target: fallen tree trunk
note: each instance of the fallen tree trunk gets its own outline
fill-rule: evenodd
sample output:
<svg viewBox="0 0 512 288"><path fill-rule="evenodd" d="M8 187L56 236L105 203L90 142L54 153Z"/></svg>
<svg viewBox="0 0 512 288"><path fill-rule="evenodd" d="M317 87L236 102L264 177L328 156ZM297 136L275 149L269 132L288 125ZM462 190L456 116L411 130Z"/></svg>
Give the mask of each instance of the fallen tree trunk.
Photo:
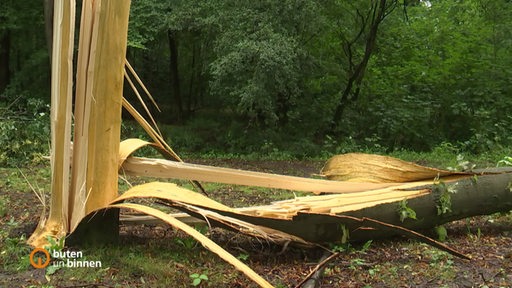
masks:
<svg viewBox="0 0 512 288"><path fill-rule="evenodd" d="M313 209L305 208L288 219L266 218L264 211L274 211L284 204L288 204L292 201L298 205L307 206L300 200L312 200L317 197L324 196L301 197L293 200L280 201L268 206L243 209L243 215L235 216L230 212L220 213L227 216L234 217L253 224L264 226L279 230L301 238L307 241L317 243L336 242L345 239L352 241L363 241L377 238L388 237L399 234L407 234L402 230L387 226L377 225L373 222L364 220L375 220L386 224L416 231L429 229L453 221L479 215L487 215L499 212L507 212L512 210L512 173L479 176L476 178L470 177L453 182L443 182L419 186L414 189L426 189L431 192L406 200L401 200L369 206L360 209L346 211L339 213L319 213L308 211ZM401 213L405 209L414 214L416 219L409 218L401 219ZM331 209L336 211L340 207L335 207ZM262 216L254 216L258 213Z"/></svg>
<svg viewBox="0 0 512 288"><path fill-rule="evenodd" d="M345 181L319 180L179 163L163 160L129 157L122 165L125 172L132 174L150 174L154 176L229 183L258 185L264 187L276 187L293 190L302 185L302 190L317 191L318 187L328 188L331 193L338 190L340 194L298 197L273 203L269 205L233 209L191 191L181 194L161 196L169 187L152 184L123 194L118 200L128 200L133 197L154 197L199 219L206 219L211 224L279 242L319 243L353 241L361 241L401 234L437 245L414 231L430 229L448 222L473 216L512 211L512 168L505 168L474 172L453 172L425 167L384 156L361 154L339 155L330 160L322 172L331 179L342 175ZM270 237L268 231L272 231L277 237ZM406 179L413 182L397 183Z"/></svg>
<svg viewBox="0 0 512 288"><path fill-rule="evenodd" d="M405 207L400 207L400 203L387 203L343 213L345 215L361 218L366 217L417 231L432 228L453 221L480 215L487 215L502 212L512 211L512 173L476 176L449 183L438 183L429 186L431 193L408 200L406 206L416 213L416 219L408 218L401 220L399 210ZM370 231L352 228L351 239L358 240L391 236L389 231L379 230Z"/></svg>
<svg viewBox="0 0 512 288"><path fill-rule="evenodd" d="M429 185L422 185L415 188L430 191L408 200L407 204L400 204L403 200L384 203L336 214L311 212L315 208L306 204L318 198L331 197L331 202L334 196L344 197L347 195L331 195L304 197L299 197L293 200L280 201L268 206L251 207L235 209L223 205L195 192L186 190L174 195L162 194L171 184L161 183L156 187L154 182L143 185L122 195L117 201L127 201L134 198L157 198L200 219L206 219L210 225L226 228L279 243L294 242L302 245L352 241L361 241L401 234L421 241L461 257L465 256L412 230L425 230L447 222L474 216L512 210L512 194L510 186L512 179L512 173L480 176L475 180L470 177L453 182L440 182ZM400 219L401 211L404 207L416 213L416 219ZM283 208L283 204L295 213L283 213L281 217L276 217ZM289 207L292 202L303 209L297 211ZM341 209L338 204L331 209ZM348 195L356 197L358 193L352 193ZM273 214L270 218L266 213Z"/></svg>

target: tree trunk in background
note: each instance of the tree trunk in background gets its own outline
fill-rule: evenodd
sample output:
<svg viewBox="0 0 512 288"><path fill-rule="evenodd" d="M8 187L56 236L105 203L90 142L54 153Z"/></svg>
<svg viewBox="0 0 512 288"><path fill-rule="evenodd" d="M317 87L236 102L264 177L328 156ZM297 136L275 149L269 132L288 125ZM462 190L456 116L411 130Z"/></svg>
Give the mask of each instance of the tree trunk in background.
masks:
<svg viewBox="0 0 512 288"><path fill-rule="evenodd" d="M360 88L368 62L374 50L377 38L378 29L380 24L384 19L397 5L396 1L392 1L388 5L386 0L380 0L378 1L373 1L372 8L367 14L370 18L365 18L363 14L358 10L358 15L361 20L361 29L355 37L351 40L344 41L343 45L344 50L349 62L347 74L348 78L345 88L342 93L331 120L331 125L328 133L335 133L341 120L346 107L351 103L356 101L360 92ZM369 30L365 40L365 50L361 60L356 64L354 64L354 55L352 45L356 43L365 33L366 28L369 23Z"/></svg>
<svg viewBox="0 0 512 288"><path fill-rule="evenodd" d="M0 94L3 93L8 84L9 84L10 78L9 60L10 56L10 31L6 31L2 36L0 40Z"/></svg>
<svg viewBox="0 0 512 288"><path fill-rule="evenodd" d="M49 58L50 58L50 62L51 64L53 41L53 26L54 0L44 0L44 4L45 32L46 39Z"/></svg>
<svg viewBox="0 0 512 288"><path fill-rule="evenodd" d="M197 98L196 94L197 94L199 82L198 79L198 70L201 69L197 67L197 61L200 56L200 48L193 37L192 51L191 64L190 63L191 72L189 82L188 93L186 107L186 117L190 116L195 108L196 103L195 99Z"/></svg>
<svg viewBox="0 0 512 288"><path fill-rule="evenodd" d="M168 40L170 56L170 65L171 81L173 96L175 103L176 108L175 110L177 114L176 117L178 122L181 122L183 117L183 109L181 93L180 84L178 64L178 52L176 40L175 36L175 32L171 30L168 30Z"/></svg>

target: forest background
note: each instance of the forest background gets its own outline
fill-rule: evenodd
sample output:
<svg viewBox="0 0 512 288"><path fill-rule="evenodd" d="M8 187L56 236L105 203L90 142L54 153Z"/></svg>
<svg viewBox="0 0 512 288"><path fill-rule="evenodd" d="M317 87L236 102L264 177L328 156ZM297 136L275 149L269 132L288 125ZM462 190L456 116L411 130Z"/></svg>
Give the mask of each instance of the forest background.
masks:
<svg viewBox="0 0 512 288"><path fill-rule="evenodd" d="M341 0L310 1L306 0L256 1L214 0L180 0L174 1L132 0L127 58L143 80L161 108L161 112L152 110L169 143L181 154L222 155L254 155L303 159L356 151L391 153L398 151L434 151L441 149L457 153L479 154L506 150L510 153L512 116L509 112L512 102L512 0L357 1ZM15 166L45 161L42 156L49 153L50 60L44 7L51 1L29 1L1 0L0 5L0 166ZM125 115L123 137L145 137L143 132ZM126 85L125 98L134 99L131 89Z"/></svg>

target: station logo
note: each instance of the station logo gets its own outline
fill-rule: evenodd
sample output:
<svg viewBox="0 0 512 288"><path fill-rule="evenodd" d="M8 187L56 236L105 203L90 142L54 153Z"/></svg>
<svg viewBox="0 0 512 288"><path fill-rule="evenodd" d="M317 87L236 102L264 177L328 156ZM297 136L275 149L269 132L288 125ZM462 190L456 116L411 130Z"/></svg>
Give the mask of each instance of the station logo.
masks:
<svg viewBox="0 0 512 288"><path fill-rule="evenodd" d="M45 268L50 265L58 267L75 268L101 268L102 266L101 261L94 261L83 259L83 251L67 251L51 250L51 252L43 248L36 248L29 254L29 261L32 266L37 269Z"/></svg>

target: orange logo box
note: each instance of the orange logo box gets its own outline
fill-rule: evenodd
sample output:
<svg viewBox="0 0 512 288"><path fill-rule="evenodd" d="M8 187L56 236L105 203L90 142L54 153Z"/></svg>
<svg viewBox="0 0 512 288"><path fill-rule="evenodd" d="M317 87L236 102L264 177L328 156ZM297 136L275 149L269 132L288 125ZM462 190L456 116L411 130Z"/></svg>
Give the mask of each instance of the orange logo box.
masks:
<svg viewBox="0 0 512 288"><path fill-rule="evenodd" d="M35 269L43 268L47 267L49 264L51 259L50 258L50 254L46 249L42 248L36 248L30 253L29 258L30 263ZM43 263L42 261L42 257L36 257L36 253L42 253L45 255L46 259Z"/></svg>

